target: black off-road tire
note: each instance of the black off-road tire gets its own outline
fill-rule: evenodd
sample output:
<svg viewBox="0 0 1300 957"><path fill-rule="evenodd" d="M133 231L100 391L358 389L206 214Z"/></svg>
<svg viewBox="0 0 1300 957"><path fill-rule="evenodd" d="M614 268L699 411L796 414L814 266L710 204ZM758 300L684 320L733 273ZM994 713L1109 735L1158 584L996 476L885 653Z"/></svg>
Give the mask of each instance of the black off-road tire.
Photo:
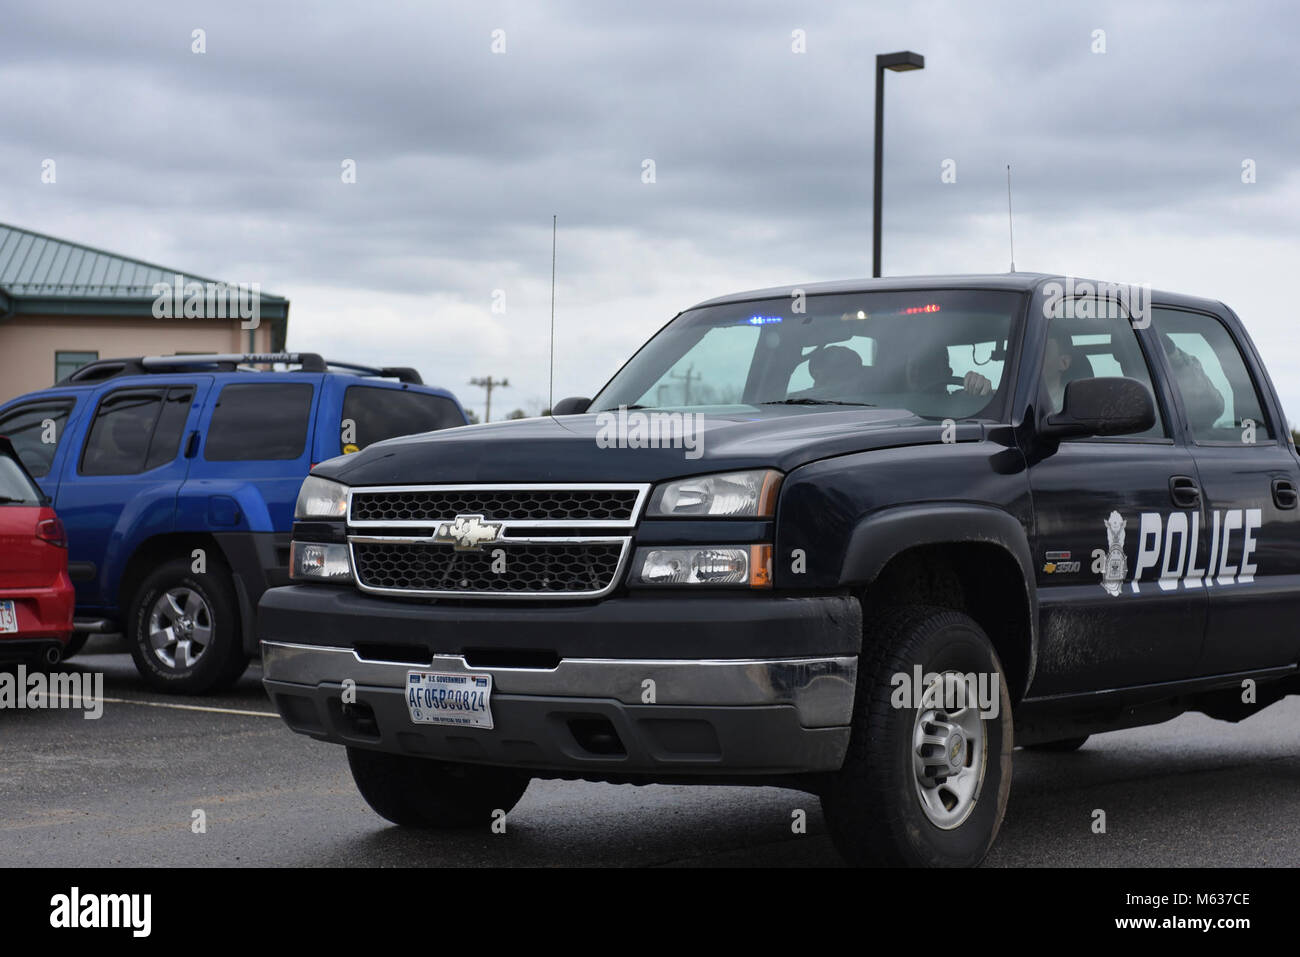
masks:
<svg viewBox="0 0 1300 957"><path fill-rule="evenodd" d="M354 781L361 795L376 813L398 826L428 829L468 828L491 824L495 810L508 814L520 800L530 782L529 774L514 769L446 762L358 748L347 747L347 756Z"/></svg>
<svg viewBox="0 0 1300 957"><path fill-rule="evenodd" d="M160 565L141 582L132 599L126 624L127 644L138 671L151 687L166 693L201 694L227 687L235 682L247 668L248 658L243 649L237 598L230 572L223 564L209 557L204 573L195 573L188 558L173 559ZM169 667L154 653L149 632L149 617L156 603L171 590L193 591L201 596L210 633L209 642L191 665L185 666L179 657L173 656L177 666Z"/></svg>
<svg viewBox="0 0 1300 957"><path fill-rule="evenodd" d="M834 845L848 863L858 866L976 866L983 860L995 840L1006 809L1011 780L1011 755L1014 745L1010 700L1001 663L982 628L967 615L943 608L916 605L887 610L866 632L860 658L850 743L844 764L822 791L822 804ZM983 773L964 820L941 828L924 810L914 762L918 709L912 706L894 707L895 675L913 676L916 664L925 673L989 674L997 676L998 712L977 722L983 736ZM976 766L971 749L971 769Z"/></svg>

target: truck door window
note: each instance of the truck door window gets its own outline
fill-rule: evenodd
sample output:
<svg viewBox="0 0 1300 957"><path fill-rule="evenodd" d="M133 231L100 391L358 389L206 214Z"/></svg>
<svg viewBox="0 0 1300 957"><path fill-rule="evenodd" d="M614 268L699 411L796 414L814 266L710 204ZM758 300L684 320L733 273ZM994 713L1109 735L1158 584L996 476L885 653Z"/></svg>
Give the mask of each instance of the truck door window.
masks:
<svg viewBox="0 0 1300 957"><path fill-rule="evenodd" d="M0 414L0 434L9 437L21 461L34 477L42 478L48 475L67 422L75 403L73 399L41 401L23 404Z"/></svg>
<svg viewBox="0 0 1300 957"><path fill-rule="evenodd" d="M1231 336L1219 320L1207 315L1168 309L1154 309L1153 315L1154 326L1171 368L1174 384L1182 400L1194 439L1203 442L1243 443L1243 435L1253 434L1255 439L1271 439L1274 435L1246 363Z"/></svg>
<svg viewBox="0 0 1300 957"><path fill-rule="evenodd" d="M1042 368L1040 400L1049 412L1061 412L1065 388L1070 382L1093 377L1127 377L1141 382L1152 395L1156 410L1156 421L1152 428L1134 437L1159 438L1167 436L1148 365L1131 322L1127 316L1107 313L1107 305L1098 304L1085 309L1077 305L1077 300L1067 300L1058 305L1050 321Z"/></svg>

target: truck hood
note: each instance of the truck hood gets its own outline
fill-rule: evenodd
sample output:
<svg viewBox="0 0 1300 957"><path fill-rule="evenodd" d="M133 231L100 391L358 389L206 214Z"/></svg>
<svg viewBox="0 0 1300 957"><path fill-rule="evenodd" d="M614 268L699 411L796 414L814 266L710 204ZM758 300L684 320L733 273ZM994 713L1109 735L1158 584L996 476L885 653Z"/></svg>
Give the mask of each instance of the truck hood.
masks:
<svg viewBox="0 0 1300 957"><path fill-rule="evenodd" d="M693 430L677 431L678 447L629 447L636 431L611 429L615 413L546 417L469 426L397 438L373 444L362 451L319 464L312 473L351 485L379 485L547 482L653 482L677 477L744 468L771 467L787 471L819 459L861 451L938 441L940 424L907 411L872 408L783 407L749 412L697 415ZM983 433L979 425L961 424L957 430L957 441L976 439Z"/></svg>

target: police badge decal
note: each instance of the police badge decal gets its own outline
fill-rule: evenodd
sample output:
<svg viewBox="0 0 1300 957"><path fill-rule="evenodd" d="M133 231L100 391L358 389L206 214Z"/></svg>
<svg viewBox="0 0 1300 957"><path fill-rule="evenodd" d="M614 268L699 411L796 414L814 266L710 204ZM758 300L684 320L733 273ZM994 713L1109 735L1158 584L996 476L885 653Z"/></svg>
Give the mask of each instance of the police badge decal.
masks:
<svg viewBox="0 0 1300 957"><path fill-rule="evenodd" d="M1126 522L1117 511L1113 511L1104 523L1108 536L1108 550L1104 558L1102 587L1112 596L1118 596L1128 573L1127 559L1124 550L1124 543Z"/></svg>

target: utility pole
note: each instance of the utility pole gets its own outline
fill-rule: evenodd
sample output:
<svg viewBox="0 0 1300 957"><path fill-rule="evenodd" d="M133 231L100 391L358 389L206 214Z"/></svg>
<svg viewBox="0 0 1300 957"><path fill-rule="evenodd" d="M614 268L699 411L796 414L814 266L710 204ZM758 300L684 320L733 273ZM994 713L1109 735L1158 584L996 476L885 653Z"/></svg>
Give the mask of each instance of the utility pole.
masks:
<svg viewBox="0 0 1300 957"><path fill-rule="evenodd" d="M684 374L670 373L671 378L684 380L683 385L683 405L687 406L691 405L691 384L694 379L702 379L702 373L698 374L693 373L693 362L688 368Z"/></svg>
<svg viewBox="0 0 1300 957"><path fill-rule="evenodd" d="M494 388L506 387L510 386L507 379L494 380L492 376L471 378L469 385L484 387L486 396L484 422L490 422L491 400L492 392Z"/></svg>

